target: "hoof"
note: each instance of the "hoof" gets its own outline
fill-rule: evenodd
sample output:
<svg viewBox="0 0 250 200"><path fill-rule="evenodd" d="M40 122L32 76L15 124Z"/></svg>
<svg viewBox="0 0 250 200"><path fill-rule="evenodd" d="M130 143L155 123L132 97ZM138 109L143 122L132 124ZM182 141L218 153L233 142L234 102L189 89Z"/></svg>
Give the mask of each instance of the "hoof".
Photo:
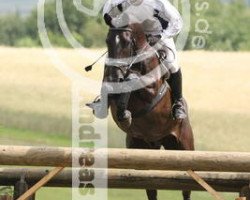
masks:
<svg viewBox="0 0 250 200"><path fill-rule="evenodd" d="M130 111L126 110L124 113L125 114L121 117L119 118L118 116L118 120L120 124L123 128L127 129L131 126L132 122L132 116Z"/></svg>

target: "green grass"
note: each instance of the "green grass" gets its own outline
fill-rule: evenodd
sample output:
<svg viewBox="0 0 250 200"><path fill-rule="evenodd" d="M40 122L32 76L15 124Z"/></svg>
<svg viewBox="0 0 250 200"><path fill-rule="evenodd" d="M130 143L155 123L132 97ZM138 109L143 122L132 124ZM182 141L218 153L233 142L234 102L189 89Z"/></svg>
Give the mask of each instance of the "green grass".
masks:
<svg viewBox="0 0 250 200"><path fill-rule="evenodd" d="M3 126L0 126L0 144L4 144L9 145L9 144L16 145L35 145L60 146L71 146L71 138L63 135L53 134L54 133L49 134L45 134L40 132L29 131L25 130L12 128L8 128Z"/></svg>
<svg viewBox="0 0 250 200"><path fill-rule="evenodd" d="M67 200L71 199L72 195L72 193L71 189L53 188L41 188L36 194L36 199L39 200ZM143 190L136 190L130 189L132 190L122 189L120 190L114 189L110 190L108 190L108 200L134 200L132 199L139 200L146 200L146 192ZM182 196L181 191L171 191L160 190L158 193L159 200L167 199L176 200L181 200ZM214 199L207 193L205 192L192 192L192 200L210 200ZM221 193L223 197L227 200L231 200L235 199L238 195L239 194L233 193Z"/></svg>
<svg viewBox="0 0 250 200"><path fill-rule="evenodd" d="M146 192L143 190L128 190L122 189L120 190L114 189L108 191L108 200L146 200ZM36 197L37 200L43 200L45 199L50 200L50 199L57 200L67 200L71 199L71 189L51 188L42 188L37 192ZM158 193L159 200L169 199L174 200L181 200L182 196L181 191L170 191L160 190ZM204 192L192 192L192 200L211 200L213 199L208 193ZM221 193L223 197L227 200L234 200L238 195L239 194L233 193Z"/></svg>
<svg viewBox="0 0 250 200"><path fill-rule="evenodd" d="M110 190L109 193L109 200L125 200L129 199L142 200L147 200L145 191L141 190ZM174 200L181 200L182 198L182 196L181 191L170 191L160 190L158 193L159 200L169 199ZM213 199L208 193L204 192L193 192L192 195L192 199L195 200L208 200ZM226 193L228 194L221 194L228 200L234 200L237 195L238 194L230 194Z"/></svg>
<svg viewBox="0 0 250 200"><path fill-rule="evenodd" d="M0 123L3 124L8 127L14 127L14 128L30 130L34 132L38 130L41 132L50 133L55 133L58 135L69 135L71 131L71 122L70 111L69 113L68 115L59 115L61 116L45 113L41 113L33 111L32 112L24 110L19 111L21 110L8 109L0 107ZM71 111L70 110L68 105L67 109L67 110ZM45 110L49 109L51 108L45 108L47 109Z"/></svg>
<svg viewBox="0 0 250 200"><path fill-rule="evenodd" d="M191 118L191 123L194 131L195 141L195 145L197 150L222 151L235 151L250 152L250 145L249 147L250 139L249 135L250 125L250 113L237 113L209 111L203 111L191 110L190 114Z"/></svg>
<svg viewBox="0 0 250 200"><path fill-rule="evenodd" d="M59 188L41 188L36 194L36 200L70 200L71 198L71 189Z"/></svg>

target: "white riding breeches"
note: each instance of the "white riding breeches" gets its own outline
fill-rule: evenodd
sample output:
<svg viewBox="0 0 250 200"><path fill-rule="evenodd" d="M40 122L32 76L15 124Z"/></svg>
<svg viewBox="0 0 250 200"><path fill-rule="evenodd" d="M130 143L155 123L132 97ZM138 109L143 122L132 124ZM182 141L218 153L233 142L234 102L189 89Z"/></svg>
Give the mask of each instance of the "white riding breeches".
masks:
<svg viewBox="0 0 250 200"><path fill-rule="evenodd" d="M176 73L180 68L180 67L178 63L178 57L176 47L173 38L164 38L164 34L163 37L161 40L161 44L163 45L163 49L165 50L166 54L166 58L163 62L163 63L168 70L172 75L172 73Z"/></svg>

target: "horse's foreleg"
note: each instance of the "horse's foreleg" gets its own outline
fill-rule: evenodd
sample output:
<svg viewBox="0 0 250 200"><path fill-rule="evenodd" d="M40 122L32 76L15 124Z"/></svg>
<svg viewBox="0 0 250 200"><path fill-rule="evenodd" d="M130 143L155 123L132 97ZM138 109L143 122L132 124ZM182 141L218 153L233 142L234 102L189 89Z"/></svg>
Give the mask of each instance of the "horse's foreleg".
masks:
<svg viewBox="0 0 250 200"><path fill-rule="evenodd" d="M119 94L118 98L117 99L117 115L118 121L124 121L122 120L126 117L123 115L127 114L124 112L126 112L128 105L128 103L130 98L130 94L132 93L129 92L127 93L123 93Z"/></svg>
<svg viewBox="0 0 250 200"><path fill-rule="evenodd" d="M149 200L157 200L157 190L146 190L147 195L148 199Z"/></svg>
<svg viewBox="0 0 250 200"><path fill-rule="evenodd" d="M119 94L117 100L116 99L117 110L116 114L117 118L118 121L123 130L127 130L131 126L132 120L132 116L131 112L127 109L131 93L130 92L127 92Z"/></svg>

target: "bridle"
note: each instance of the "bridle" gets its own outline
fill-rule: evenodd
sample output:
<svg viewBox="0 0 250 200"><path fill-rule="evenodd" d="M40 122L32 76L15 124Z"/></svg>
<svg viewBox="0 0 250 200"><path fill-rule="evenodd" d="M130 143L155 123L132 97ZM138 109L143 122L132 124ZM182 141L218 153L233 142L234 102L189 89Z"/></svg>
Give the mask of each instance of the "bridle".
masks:
<svg viewBox="0 0 250 200"><path fill-rule="evenodd" d="M109 57L106 61L108 67L115 67L119 69L124 73L122 74L127 74L130 69L131 69L133 65L147 58L148 58L148 51L145 51L149 45L148 43L142 48L138 50L136 48L136 41L134 37L132 36L130 43L130 51L129 56L128 58L120 59L111 59ZM127 31L131 33L134 31L131 28L127 27L120 27L118 28L112 27L108 30L112 31L125 32ZM157 54L156 50L152 53L155 55L155 53Z"/></svg>
<svg viewBox="0 0 250 200"><path fill-rule="evenodd" d="M133 65L133 61L131 61L129 62L130 59L136 55L136 42L134 37L132 36L131 40L129 44L130 47L129 52L129 56L128 58L116 59L111 59L114 61L110 63L111 65L109 66L117 67L119 68L124 67L128 70ZM109 30L109 31L114 32L130 32L132 35L133 30L131 28L127 27L118 27L120 28L111 27ZM129 61L126 61L127 60Z"/></svg>

